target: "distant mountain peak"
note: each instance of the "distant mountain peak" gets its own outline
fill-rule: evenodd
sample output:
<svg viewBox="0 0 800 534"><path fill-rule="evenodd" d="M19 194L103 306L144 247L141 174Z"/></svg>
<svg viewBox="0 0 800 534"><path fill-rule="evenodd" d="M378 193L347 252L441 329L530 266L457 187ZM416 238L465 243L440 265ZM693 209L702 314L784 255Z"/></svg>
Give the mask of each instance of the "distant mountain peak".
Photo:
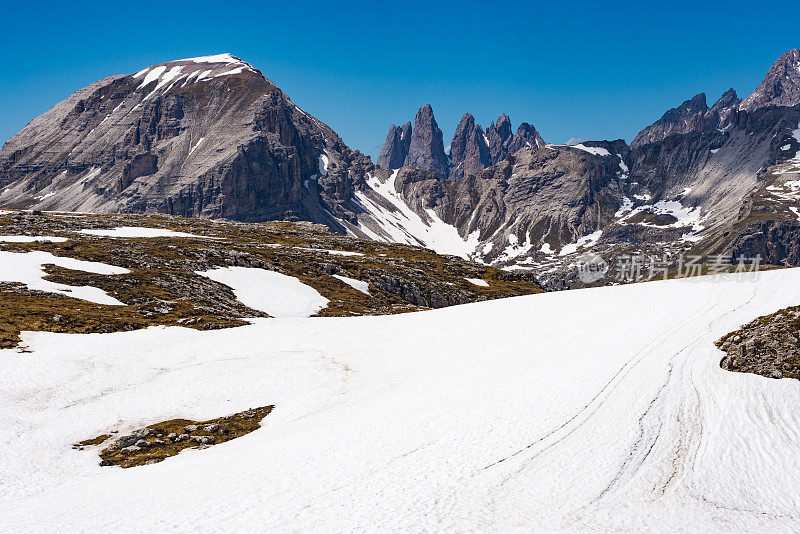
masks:
<svg viewBox="0 0 800 534"><path fill-rule="evenodd" d="M800 51L796 48L787 51L778 58L769 69L763 81L740 105L740 109L750 111L767 106L792 106L800 103Z"/></svg>
<svg viewBox="0 0 800 534"><path fill-rule="evenodd" d="M680 105L665 112L659 120L642 130L631 143L631 148L633 148L660 141L673 134L683 134L691 132L702 132L710 129L723 127L728 124L740 101L735 90L731 88L723 94L711 108L708 107L706 93L699 93L692 98L685 101Z"/></svg>
<svg viewBox="0 0 800 534"><path fill-rule="evenodd" d="M257 75L273 85L263 74L250 64L228 53L197 57L170 61L147 67L132 75L135 80L141 80L136 90L146 90L152 94L162 89L166 92L173 88L179 88L191 84L199 83L226 76L246 74Z"/></svg>

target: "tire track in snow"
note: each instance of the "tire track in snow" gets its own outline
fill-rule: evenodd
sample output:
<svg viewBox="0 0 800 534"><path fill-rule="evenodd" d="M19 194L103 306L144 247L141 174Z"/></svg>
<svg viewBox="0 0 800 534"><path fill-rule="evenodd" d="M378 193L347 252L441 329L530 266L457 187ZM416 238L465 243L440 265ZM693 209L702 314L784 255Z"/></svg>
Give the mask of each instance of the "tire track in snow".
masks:
<svg viewBox="0 0 800 534"><path fill-rule="evenodd" d="M670 331L659 334L633 355L608 381L588 403L576 413L559 426L531 443L473 473L472 477L479 475L483 472L495 467L504 462L515 458L526 452L562 431L567 432L559 437L554 437L555 441L546 445L529 458L526 464L506 477L506 482L527 468L540 454L558 444L577 430L590 419L593 414L603 406L604 401L616 388L625 376L649 354L693 321L699 316L703 316L719 304L719 300L714 304L693 314L685 321ZM578 421L576 425L571 424Z"/></svg>

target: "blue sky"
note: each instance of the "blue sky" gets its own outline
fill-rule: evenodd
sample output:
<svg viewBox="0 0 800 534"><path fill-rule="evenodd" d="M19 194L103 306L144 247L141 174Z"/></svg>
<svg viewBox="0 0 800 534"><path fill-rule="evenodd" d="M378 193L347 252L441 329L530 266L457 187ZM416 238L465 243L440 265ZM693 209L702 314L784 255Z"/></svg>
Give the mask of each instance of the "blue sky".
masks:
<svg viewBox="0 0 800 534"><path fill-rule="evenodd" d="M505 111L515 127L523 120L534 124L547 141L561 143L571 138L632 140L637 131L698 92L706 92L710 104L732 85L742 98L755 88L772 62L783 52L800 45L781 17L795 17L790 1L774 2L659 2L654 4L614 2L262 2L120 3L98 2L42 3L4 3L4 30L0 34L0 142L8 139L34 117L78 89L109 74L133 73L146 66L172 59L229 52L257 66L299 105L334 128L348 145L376 156L389 124L412 120L418 106L432 104L447 145L462 114L470 111L483 126Z"/></svg>

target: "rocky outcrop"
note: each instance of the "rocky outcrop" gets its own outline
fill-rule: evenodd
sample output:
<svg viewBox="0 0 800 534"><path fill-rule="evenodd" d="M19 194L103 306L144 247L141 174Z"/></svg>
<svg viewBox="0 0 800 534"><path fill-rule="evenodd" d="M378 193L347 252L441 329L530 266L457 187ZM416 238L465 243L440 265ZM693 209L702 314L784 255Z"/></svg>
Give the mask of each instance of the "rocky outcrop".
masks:
<svg viewBox="0 0 800 534"><path fill-rule="evenodd" d="M717 346L727 354L720 362L721 367L729 371L754 373L774 379L789 378L800 379L800 307L790 307L769 315L760 317L736 331L729 333L718 341Z"/></svg>
<svg viewBox="0 0 800 534"><path fill-rule="evenodd" d="M800 103L800 50L793 49L783 53L770 68L761 84L741 103L740 110L752 111L767 106L793 106Z"/></svg>
<svg viewBox="0 0 800 534"><path fill-rule="evenodd" d="M377 165L382 168L387 169L397 169L403 166L408 155L412 132L412 124L408 122L398 129L393 123L390 127L386 140L381 150L377 160Z"/></svg>
<svg viewBox="0 0 800 534"><path fill-rule="evenodd" d="M492 164L496 163L505 157L507 152L503 148L512 140L512 128L510 118L505 114L501 114L495 122L494 120L486 130Z"/></svg>
<svg viewBox="0 0 800 534"><path fill-rule="evenodd" d="M504 147L505 155L513 154L524 148L537 148L545 145L545 141L536 129L527 122L521 123L516 132L508 144Z"/></svg>
<svg viewBox="0 0 800 534"><path fill-rule="evenodd" d="M484 132L480 125L476 125L472 114L466 113L462 117L456 129L451 145L450 155L451 161L450 179L458 180L469 174L474 174L481 171L492 164L488 146Z"/></svg>
<svg viewBox="0 0 800 534"><path fill-rule="evenodd" d="M509 117L505 114L501 114L496 121L491 123L486 132L490 153L491 162L494 164L523 148L544 146L545 142L541 136L532 125L523 122L518 128L516 132L512 136L512 125Z"/></svg>
<svg viewBox="0 0 800 534"><path fill-rule="evenodd" d="M404 164L421 169L432 171L442 178L447 177L449 173L449 162L444 150L442 134L434 117L431 105L425 105L419 109L416 115L407 157Z"/></svg>

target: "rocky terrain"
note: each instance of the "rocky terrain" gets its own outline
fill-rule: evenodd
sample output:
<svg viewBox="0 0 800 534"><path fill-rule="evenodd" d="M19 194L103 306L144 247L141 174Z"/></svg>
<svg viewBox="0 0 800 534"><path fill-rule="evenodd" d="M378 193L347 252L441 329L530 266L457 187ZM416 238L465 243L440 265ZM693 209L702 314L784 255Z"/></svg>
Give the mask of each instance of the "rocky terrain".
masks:
<svg viewBox="0 0 800 534"><path fill-rule="evenodd" d="M503 116L487 130L489 157L476 140L480 132L468 114L461 120L451 156L456 174L467 169L454 183L404 167L394 174L378 171L367 181L377 195L365 189L357 194L373 200L367 213L359 217L359 224L384 240L398 237L394 227L403 222L377 210L397 197L422 219L454 226L462 239L464 256L504 268L531 270L550 290L584 286L576 274L576 259L589 250L610 262L615 258L634 255L646 258L656 254L674 269L682 255L700 255L705 262L723 255L727 264L736 264L738 256L759 257L763 264L797 265L800 258L800 198L797 185L800 175L800 96L793 88L800 82L796 49L782 55L768 73L760 89L742 102L731 88L709 108L702 93L683 103L643 130L629 146L623 140L585 142L574 146L530 144L496 159L498 130L507 138L511 128ZM419 232L413 236L435 248L435 242ZM599 283L615 283L621 280L607 277ZM480 170L490 160L492 165Z"/></svg>
<svg viewBox="0 0 800 534"><path fill-rule="evenodd" d="M353 194L352 175L362 166L371 167L369 158L347 148L333 130L295 105L274 83L249 64L228 54L168 62L150 67L133 74L111 76L80 90L33 121L5 144L0 155L0 205L7 207L99 212L165 213L175 215L253 221L282 219L318 222L340 229L336 217L349 218L343 205Z"/></svg>
<svg viewBox="0 0 800 534"><path fill-rule="evenodd" d="M730 371L754 373L772 378L791 378L800 379L800 306L782 309L773 314L760 317L737 330L726 335L717 342L717 346L726 353L726 357L721 360L721 367Z"/></svg>
<svg viewBox="0 0 800 534"><path fill-rule="evenodd" d="M47 253L60 258L109 264L127 270L128 274L102 275L54 265L47 259L43 266L45 280L65 285L97 287L124 305L105 305L69 297L69 292L43 292L14 281L12 272L0 272L0 347L13 347L18 343L20 330L40 330L56 332L109 332L134 330L154 325L173 325L205 330L247 324L243 318L263 317L268 314L244 306L229 287L198 274L219 267L243 267L268 270L295 278L319 292L328 302L318 315L336 316L392 314L542 291L531 274L511 273L417 247L354 239L331 233L326 226L307 223L283 223L257 224L164 216L118 215L89 215L31 212L0 212L0 261L17 259L16 254ZM151 238L95 234L117 228L161 228L182 234ZM354 281L360 282L363 290L353 288Z"/></svg>
<svg viewBox="0 0 800 534"><path fill-rule="evenodd" d="M509 116L502 114L485 129L476 123L470 112L463 115L451 140L449 154L444 150L443 135L439 128L430 105L424 105L416 114L413 129L410 122L400 127L392 124L377 160L377 167L386 170L394 170L406 166L433 172L437 177L457 180L479 172L523 148L545 146L544 140L532 125L523 122L514 134Z"/></svg>
<svg viewBox="0 0 800 534"><path fill-rule="evenodd" d="M731 88L709 107L703 92L671 110L640 132L629 146L624 140L588 141L574 146L546 144L534 127L524 122L515 130L505 114L483 129L468 112L462 117L446 154L443 136L429 104L419 109L413 124L392 125L375 166L366 156L348 148L330 127L305 113L257 69L229 54L169 62L128 75L109 77L80 91L30 123L0 151L0 207L115 212L157 213L243 221L302 220L324 224L334 232L359 238L421 246L500 268L534 273L550 290L584 286L576 272L577 258L590 251L610 262L627 255L668 257L672 268L683 254L723 257L733 265L742 254L772 265L798 265L800 257L800 125L800 52L790 49L775 62L757 90L742 101ZM619 282L606 277L595 283Z"/></svg>

